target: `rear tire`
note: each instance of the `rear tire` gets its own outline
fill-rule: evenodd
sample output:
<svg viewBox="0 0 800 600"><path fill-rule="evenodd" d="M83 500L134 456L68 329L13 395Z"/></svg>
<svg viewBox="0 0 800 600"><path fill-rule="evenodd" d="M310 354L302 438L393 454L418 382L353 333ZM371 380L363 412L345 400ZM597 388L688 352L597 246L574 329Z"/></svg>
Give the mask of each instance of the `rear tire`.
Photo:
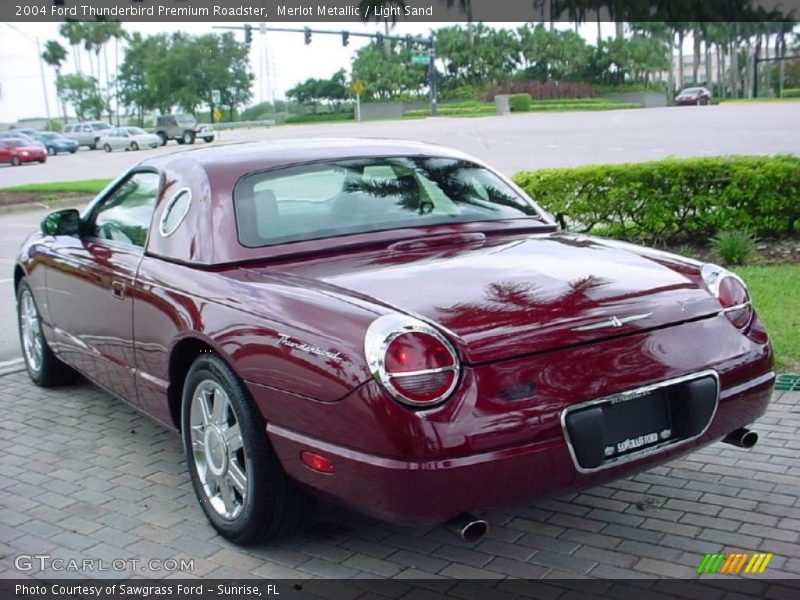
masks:
<svg viewBox="0 0 800 600"><path fill-rule="evenodd" d="M161 146L165 146L169 140L164 132L158 132L157 134L160 139L160 144Z"/></svg>
<svg viewBox="0 0 800 600"><path fill-rule="evenodd" d="M201 354L193 363L184 382L182 405L182 431L188 469L196 495L208 519L220 535L237 544L248 545L290 534L300 529L311 512L314 501L287 476L269 442L263 418L251 400L245 386L232 370L220 357L213 354Z"/></svg>
<svg viewBox="0 0 800 600"><path fill-rule="evenodd" d="M11 165L14 166L19 166L21 165L21 161L18 156L13 156L11 159Z"/></svg>
<svg viewBox="0 0 800 600"><path fill-rule="evenodd" d="M72 381L75 376L75 372L54 355L44 337L41 326L41 318L29 285L26 279L22 279L17 290L18 327L23 353L23 357L29 377L37 385L41 387L51 387Z"/></svg>
<svg viewBox="0 0 800 600"><path fill-rule="evenodd" d="M194 144L195 140L195 133L192 131L187 130L183 134L183 142L186 144L190 145Z"/></svg>
<svg viewBox="0 0 800 600"><path fill-rule="evenodd" d="M47 153L51 156L53 156L57 154L56 150L52 147L48 147L47 149Z"/></svg>
<svg viewBox="0 0 800 600"><path fill-rule="evenodd" d="M133 151L138 151L139 149L138 143L134 142L132 142L130 148Z"/></svg>

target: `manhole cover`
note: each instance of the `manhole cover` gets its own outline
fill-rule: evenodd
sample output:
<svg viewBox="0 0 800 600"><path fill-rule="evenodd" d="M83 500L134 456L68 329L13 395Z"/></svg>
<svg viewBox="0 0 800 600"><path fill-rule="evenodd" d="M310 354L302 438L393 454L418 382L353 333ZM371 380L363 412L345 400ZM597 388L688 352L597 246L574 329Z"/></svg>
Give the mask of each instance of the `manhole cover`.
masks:
<svg viewBox="0 0 800 600"><path fill-rule="evenodd" d="M778 376L776 381L775 388L776 391L800 391L800 375L794 374L784 374Z"/></svg>

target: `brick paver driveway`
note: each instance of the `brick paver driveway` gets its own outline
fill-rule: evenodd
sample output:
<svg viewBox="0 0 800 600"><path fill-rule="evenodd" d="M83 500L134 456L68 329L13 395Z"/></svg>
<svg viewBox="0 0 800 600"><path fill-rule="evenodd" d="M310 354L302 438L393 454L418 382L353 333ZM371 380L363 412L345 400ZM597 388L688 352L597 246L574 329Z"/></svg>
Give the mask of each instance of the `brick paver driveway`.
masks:
<svg viewBox="0 0 800 600"><path fill-rule="evenodd" d="M704 553L735 551L775 553L764 576L794 578L800 577L800 408L800 392L776 392L771 408L755 427L762 437L758 446L749 452L718 443L672 464L606 486L525 507L489 513L490 535L478 543L463 544L444 528L400 529L325 505L304 534L271 546L241 549L218 538L199 509L185 471L180 439L87 382L49 392L32 386L23 372L0 377L4 390L0 428L0 577L111 576L103 573L20 572L14 568L18 555L47 554L53 558L152 559L194 559L192 572L184 573L160 569L136 574L150 577L183 576L295 578L399 577L522 578L590 576L604 578L647 577L692 577Z"/></svg>

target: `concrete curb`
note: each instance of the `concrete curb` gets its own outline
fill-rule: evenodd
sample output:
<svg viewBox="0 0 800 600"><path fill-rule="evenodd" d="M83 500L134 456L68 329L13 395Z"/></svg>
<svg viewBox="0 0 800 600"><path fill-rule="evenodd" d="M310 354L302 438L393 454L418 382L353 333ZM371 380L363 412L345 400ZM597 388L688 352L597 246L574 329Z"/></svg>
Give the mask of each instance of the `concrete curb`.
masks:
<svg viewBox="0 0 800 600"><path fill-rule="evenodd" d="M24 370L25 368L24 360L21 358L17 358L9 360L0 362L0 377Z"/></svg>
<svg viewBox="0 0 800 600"><path fill-rule="evenodd" d="M93 196L77 196L48 202L27 202L0 206L0 215L5 214L11 214L39 209L49 209L54 210L62 208L68 208L85 205Z"/></svg>

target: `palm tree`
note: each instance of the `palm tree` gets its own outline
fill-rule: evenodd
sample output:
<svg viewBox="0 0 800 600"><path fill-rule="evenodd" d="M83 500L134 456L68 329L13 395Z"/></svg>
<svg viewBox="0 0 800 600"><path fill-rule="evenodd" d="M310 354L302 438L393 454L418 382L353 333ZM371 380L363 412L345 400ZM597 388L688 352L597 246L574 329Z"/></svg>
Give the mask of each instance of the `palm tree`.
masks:
<svg viewBox="0 0 800 600"><path fill-rule="evenodd" d="M384 24L385 33L388 37L390 29L396 24L396 17L394 13L390 17L377 16L379 10L383 13L387 12L387 9L395 8L399 8L401 12L405 10L406 4L405 0L359 0L359 10L362 21L367 21L373 19L377 22L382 20ZM385 47L387 51L390 47L387 40Z"/></svg>
<svg viewBox="0 0 800 600"><path fill-rule="evenodd" d="M45 43L45 48L42 54L42 58L49 66L53 68L56 76L56 83L60 77L61 64L66 60L67 51L58 41L50 40ZM64 102L60 101L61 107L62 119L66 124L66 110ZM57 90L55 95L58 97Z"/></svg>
<svg viewBox="0 0 800 600"><path fill-rule="evenodd" d="M59 27L59 33L68 40L72 50L74 68L76 73L81 73L81 66L79 46L83 40L84 31L84 27L83 23L75 21L67 21Z"/></svg>

